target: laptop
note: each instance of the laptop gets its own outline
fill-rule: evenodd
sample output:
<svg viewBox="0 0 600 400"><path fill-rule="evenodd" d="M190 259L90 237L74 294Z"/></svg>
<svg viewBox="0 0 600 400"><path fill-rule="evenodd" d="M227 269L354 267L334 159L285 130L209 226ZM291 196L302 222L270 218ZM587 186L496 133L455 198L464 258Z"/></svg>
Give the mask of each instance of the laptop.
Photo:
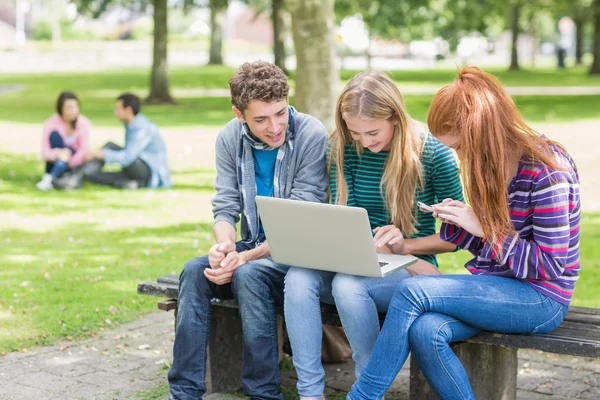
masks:
<svg viewBox="0 0 600 400"><path fill-rule="evenodd" d="M300 267L372 277L382 277L416 263L417 258L409 255L382 254L376 252L367 212L362 208L257 196L256 201L262 223L271 253L272 259L277 263Z"/></svg>

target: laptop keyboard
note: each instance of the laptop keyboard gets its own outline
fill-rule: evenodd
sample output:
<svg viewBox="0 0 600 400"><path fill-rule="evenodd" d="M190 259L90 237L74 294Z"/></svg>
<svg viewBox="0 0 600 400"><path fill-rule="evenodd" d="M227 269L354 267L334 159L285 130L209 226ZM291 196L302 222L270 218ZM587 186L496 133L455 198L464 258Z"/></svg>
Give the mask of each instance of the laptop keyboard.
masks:
<svg viewBox="0 0 600 400"><path fill-rule="evenodd" d="M379 262L379 266L382 267L383 267L389 264L390 263L384 262Z"/></svg>

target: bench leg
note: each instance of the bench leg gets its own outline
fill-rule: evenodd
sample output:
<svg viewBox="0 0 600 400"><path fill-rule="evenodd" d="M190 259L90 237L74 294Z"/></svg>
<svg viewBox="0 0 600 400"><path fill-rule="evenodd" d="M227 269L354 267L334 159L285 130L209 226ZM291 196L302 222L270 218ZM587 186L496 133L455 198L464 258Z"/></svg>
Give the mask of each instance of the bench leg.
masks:
<svg viewBox="0 0 600 400"><path fill-rule="evenodd" d="M238 391L241 387L241 373L243 350L242 326L238 309L234 308L218 306L213 306L211 314L211 327L210 338L208 346L208 357L206 381L207 389L207 394L218 392L227 393Z"/></svg>
<svg viewBox="0 0 600 400"><path fill-rule="evenodd" d="M468 375L476 398L490 400L516 400L516 385L518 366L517 349L463 342L450 345L461 361ZM411 354L410 381L410 400L431 400L438 399L424 377L417 364L415 358Z"/></svg>

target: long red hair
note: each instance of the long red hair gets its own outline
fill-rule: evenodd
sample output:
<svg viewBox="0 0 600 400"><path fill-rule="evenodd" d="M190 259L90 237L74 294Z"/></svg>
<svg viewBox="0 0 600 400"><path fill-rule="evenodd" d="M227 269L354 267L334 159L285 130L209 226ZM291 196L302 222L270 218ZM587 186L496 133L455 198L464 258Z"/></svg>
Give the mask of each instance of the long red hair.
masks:
<svg viewBox="0 0 600 400"><path fill-rule="evenodd" d="M460 151L463 156L461 162L461 173L467 198L476 215L485 217L480 219L483 230L488 241L494 245L498 245L503 236L514 233L514 226L511 221L508 200L508 182L512 164L516 161L515 156L521 155L533 163L545 165L552 168L560 168L555 160L551 145L561 146L542 136L525 123L518 111L512 98L495 77L473 66L468 66L458 70L458 76L453 83L442 88L433 98L428 114L428 127L435 136L451 134L457 136Z"/></svg>

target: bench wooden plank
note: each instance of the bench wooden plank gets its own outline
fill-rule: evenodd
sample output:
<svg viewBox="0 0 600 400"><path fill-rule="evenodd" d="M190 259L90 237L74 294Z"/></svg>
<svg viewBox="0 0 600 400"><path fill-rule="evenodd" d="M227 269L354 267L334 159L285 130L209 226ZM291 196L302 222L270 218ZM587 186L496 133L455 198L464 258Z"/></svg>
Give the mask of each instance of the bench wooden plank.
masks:
<svg viewBox="0 0 600 400"><path fill-rule="evenodd" d="M469 375L476 397L488 400L516 400L516 388L517 348L533 349L555 353L586 357L600 358L600 310L572 306L569 310L561 326L552 332L538 335L518 335L483 332L463 342L452 344L452 348L460 359ZM221 382L218 377L224 371L239 368L241 364L241 354L238 343L233 352L223 351L223 346L228 340L239 341L241 326L238 320L236 329L222 330L224 320L238 319L235 300L213 300L213 332L209 349L209 356L215 365L209 367L210 385L213 390L230 391L240 383L229 373L230 380ZM138 293L172 299L177 299L179 278L176 273L158 278L157 283L145 282L138 284ZM414 360L411 364L410 398L422 400L436 399ZM342 326L335 306L322 303L321 307L323 323L336 326ZM175 300L162 307L173 309ZM283 316L283 310L278 309L277 313ZM386 315L380 315L382 322ZM218 348L218 360L215 356ZM237 337L229 339L232 334ZM493 375L495 380L488 379ZM216 338L219 343L213 342Z"/></svg>
<svg viewBox="0 0 600 400"><path fill-rule="evenodd" d="M559 328L549 334L531 335L517 335L483 332L468 340L468 342L481 344L533 349L562 354L568 354L578 356L600 358L600 310L580 307L571 307L563 323ZM176 299L178 295L178 283L179 277L176 273L158 278L157 283L145 282L138 284L138 293L143 294ZM336 326L342 326L334 306L322 304L323 323ZM216 304L225 307L238 308L234 300L218 301Z"/></svg>

